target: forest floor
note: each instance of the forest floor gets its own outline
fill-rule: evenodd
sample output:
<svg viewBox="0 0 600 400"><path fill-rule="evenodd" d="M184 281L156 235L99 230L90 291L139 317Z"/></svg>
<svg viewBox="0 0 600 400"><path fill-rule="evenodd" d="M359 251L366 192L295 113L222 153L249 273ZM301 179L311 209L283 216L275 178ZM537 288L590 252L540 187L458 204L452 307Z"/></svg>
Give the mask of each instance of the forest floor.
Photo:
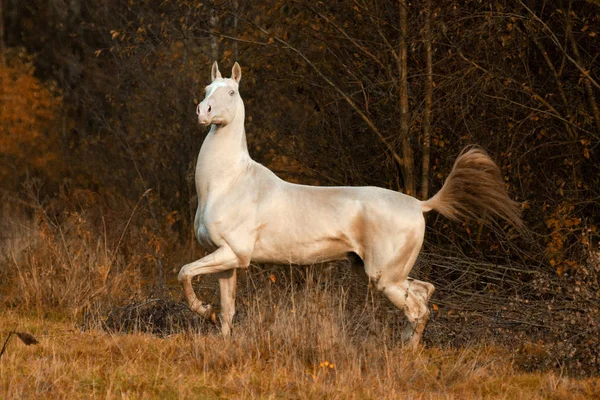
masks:
<svg viewBox="0 0 600 400"><path fill-rule="evenodd" d="M0 316L0 329L3 343L10 330L32 334L40 343L27 346L13 334L0 361L0 397L7 399L31 398L180 399L209 398L362 399L400 398L455 399L482 398L507 399L584 399L600 398L600 377L577 379L554 372L526 372L521 369L515 355L506 349L482 344L459 349L455 348L424 347L413 353L399 345L391 346L376 340L361 343L340 341L347 335L332 336L326 327L321 326L321 334L307 334L306 318L287 318L275 329L262 329L249 320L239 324L232 338L224 339L213 328L200 332L189 329L183 332L164 335L140 332L116 333L106 329L82 329L81 325L60 314L42 316L5 310ZM292 309L285 312L293 316Z"/></svg>

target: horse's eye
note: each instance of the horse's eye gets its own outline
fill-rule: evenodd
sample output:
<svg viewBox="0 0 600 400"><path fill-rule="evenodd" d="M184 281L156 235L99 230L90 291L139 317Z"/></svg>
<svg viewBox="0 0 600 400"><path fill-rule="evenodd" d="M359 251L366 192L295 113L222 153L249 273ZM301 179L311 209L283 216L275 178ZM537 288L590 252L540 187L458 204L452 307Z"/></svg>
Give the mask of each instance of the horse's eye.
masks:
<svg viewBox="0 0 600 400"><path fill-rule="evenodd" d="M230 96L233 96L234 95L234 91L232 90L229 92Z"/></svg>

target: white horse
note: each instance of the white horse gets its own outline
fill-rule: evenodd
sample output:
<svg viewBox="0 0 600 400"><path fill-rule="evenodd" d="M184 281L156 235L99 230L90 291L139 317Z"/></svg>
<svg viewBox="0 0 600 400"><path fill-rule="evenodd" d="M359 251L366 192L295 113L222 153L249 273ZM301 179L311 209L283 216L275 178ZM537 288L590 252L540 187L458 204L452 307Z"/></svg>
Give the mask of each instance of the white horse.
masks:
<svg viewBox="0 0 600 400"><path fill-rule="evenodd" d="M423 201L401 193L377 187L319 187L294 184L283 181L267 168L251 159L248 152L244 127L245 111L239 92L241 69L238 63L233 66L231 79L222 78L216 62L211 66L212 83L206 87L204 100L197 107L199 123L211 127L198 156L195 174L198 205L194 223L195 234L199 242L210 254L181 268L178 278L182 285L190 308L206 318L217 320L211 306L199 300L192 287L192 278L198 275L219 273L221 300L220 322L223 335L229 335L235 310L236 268L247 268L251 262L304 265L348 258L353 268L359 268L392 303L404 312L409 322L402 336L414 347L418 344L429 315L427 304L434 290L434 285L408 277L421 249L425 231L424 213L433 209L450 218L496 215L518 227L522 226L518 204L508 197L498 168L483 150L476 148L465 149L455 162L453 169L440 191L429 200Z"/></svg>

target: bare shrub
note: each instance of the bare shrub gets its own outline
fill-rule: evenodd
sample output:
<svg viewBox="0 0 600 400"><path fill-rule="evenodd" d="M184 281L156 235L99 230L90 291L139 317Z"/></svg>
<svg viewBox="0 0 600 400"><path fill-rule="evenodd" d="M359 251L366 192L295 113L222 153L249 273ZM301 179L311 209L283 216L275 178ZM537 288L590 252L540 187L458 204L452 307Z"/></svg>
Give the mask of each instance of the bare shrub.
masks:
<svg viewBox="0 0 600 400"><path fill-rule="evenodd" d="M28 207L22 205L21 210L32 210L29 214L23 211L3 216L4 223L12 227L10 240L4 240L3 251L5 281L3 302L7 305L25 310L34 310L39 313L50 310L68 310L75 316L95 301L102 301L112 303L136 292L141 292L140 287L142 280L139 265L128 263L123 253L113 246L114 239L109 237L105 227L99 227L94 223L98 218L94 213L100 211L90 204L78 209L62 208L58 210L36 198L30 187ZM91 192L79 193L90 197L85 201L94 202Z"/></svg>

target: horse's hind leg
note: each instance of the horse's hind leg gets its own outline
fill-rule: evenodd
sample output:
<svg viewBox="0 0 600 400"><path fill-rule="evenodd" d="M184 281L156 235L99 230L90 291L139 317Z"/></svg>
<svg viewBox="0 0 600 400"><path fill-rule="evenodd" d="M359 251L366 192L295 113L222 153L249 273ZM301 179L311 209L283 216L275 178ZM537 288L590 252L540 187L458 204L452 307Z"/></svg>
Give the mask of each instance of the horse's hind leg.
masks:
<svg viewBox="0 0 600 400"><path fill-rule="evenodd" d="M408 326L404 331L402 336L403 340L408 340L409 345L414 349L418 345L429 316L430 312L427 306L426 292L423 287L414 288L418 290L413 290L414 281L407 279L397 282L386 282L380 279L378 283L378 287L395 306L403 311L408 321Z"/></svg>
<svg viewBox="0 0 600 400"><path fill-rule="evenodd" d="M425 313L412 322L409 317L401 338L405 341L417 342L413 344L414 347L418 343L423 333L423 331L430 315L430 312L427 306L430 298L435 290L435 286L430 283L410 278L408 279L409 285L409 291L411 291L417 299L425 308Z"/></svg>
<svg viewBox="0 0 600 400"><path fill-rule="evenodd" d="M393 260L369 260L366 269L368 274L377 286L396 307L403 310L408 322L408 326L403 333L402 338L407 341L414 348L418 345L430 313L427 306L428 301L434 290L434 286L428 283L408 278L422 246L424 225L421 232L414 231L412 239L404 237L404 246ZM387 254L383 250L376 254ZM382 266L372 268L377 265Z"/></svg>
<svg viewBox="0 0 600 400"><path fill-rule="evenodd" d="M412 278L408 278L411 285L411 288L416 295L422 298L425 303L427 303L433 294L435 290L434 285L428 282L418 280Z"/></svg>

